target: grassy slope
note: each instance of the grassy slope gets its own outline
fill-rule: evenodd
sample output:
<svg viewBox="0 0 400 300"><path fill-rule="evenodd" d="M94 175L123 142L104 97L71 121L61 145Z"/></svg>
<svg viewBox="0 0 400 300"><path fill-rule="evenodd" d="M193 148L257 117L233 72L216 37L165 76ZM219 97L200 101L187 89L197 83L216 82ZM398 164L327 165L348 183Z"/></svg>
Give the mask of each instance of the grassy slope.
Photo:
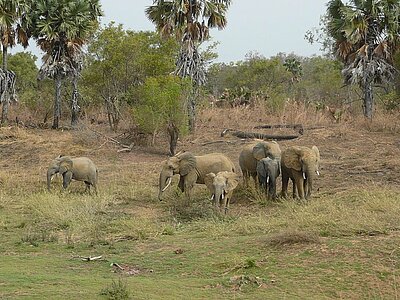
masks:
<svg viewBox="0 0 400 300"><path fill-rule="evenodd" d="M156 182L159 162L163 159L163 155L139 150L131 154L117 154L113 147L98 147L103 141L83 139L88 133L32 132L4 128L1 133L0 210L0 299L103 299L99 292L121 277L133 299L267 299L271 298L306 299L358 299L362 298L393 299L399 297L400 221L400 194L397 180L390 168L387 174L381 164L376 168L385 174L381 182L375 177L358 177L352 173L343 183L331 171L339 172L356 158L359 165L374 168L375 161L370 164L359 155L370 143L358 143L354 137L329 132L332 145L325 144L325 178L317 182L321 189L308 204L285 201L281 203L268 203L254 190L241 187L238 192L229 217L222 218L202 199L206 196L203 188L196 188L196 200L188 208L182 199L170 191L164 204L156 201ZM73 184L69 192L62 194L54 187L52 193L46 192L44 174L48 161L68 147L72 155L87 155L94 158L101 170L101 188L99 197L82 195L83 187L78 183ZM117 272L109 265L113 262L140 270L140 275L130 276ZM387 144L387 156L392 159L397 150L389 145L394 136L389 135L380 141ZM351 149L339 158L335 149L342 151L336 139L349 143ZM102 255L104 259L91 262L82 261L77 256ZM228 150L233 160L238 150L237 145ZM304 143L317 139L313 136L303 138ZM365 167L362 171L363 176L371 170ZM198 148L200 152L214 149Z"/></svg>

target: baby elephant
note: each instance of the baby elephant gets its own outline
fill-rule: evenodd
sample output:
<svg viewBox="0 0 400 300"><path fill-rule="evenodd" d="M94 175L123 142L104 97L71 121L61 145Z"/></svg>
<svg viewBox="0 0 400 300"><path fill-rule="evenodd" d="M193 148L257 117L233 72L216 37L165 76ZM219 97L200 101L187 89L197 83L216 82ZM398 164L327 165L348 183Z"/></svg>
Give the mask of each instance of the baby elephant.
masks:
<svg viewBox="0 0 400 300"><path fill-rule="evenodd" d="M268 193L268 198L276 199L276 180L280 173L281 168L279 159L272 159L268 157L262 159L257 162L257 175L260 186Z"/></svg>
<svg viewBox="0 0 400 300"><path fill-rule="evenodd" d="M217 208L221 208L221 201L226 214L229 207L229 202L232 196L234 190L237 186L239 182L239 175L233 172L227 171L221 171L216 174L214 173L207 173L204 180L206 185L212 194L211 200L213 200Z"/></svg>
<svg viewBox="0 0 400 300"><path fill-rule="evenodd" d="M93 187L97 195L97 190L98 170L94 163L89 158L85 157L80 157L72 158L68 156L60 156L53 160L48 169L47 174L47 187L50 191L50 183L52 178L55 174L60 173L63 177L63 189L66 189L70 183L72 179L79 181L84 181L86 185L85 193L88 190L90 194L90 186L94 186Z"/></svg>

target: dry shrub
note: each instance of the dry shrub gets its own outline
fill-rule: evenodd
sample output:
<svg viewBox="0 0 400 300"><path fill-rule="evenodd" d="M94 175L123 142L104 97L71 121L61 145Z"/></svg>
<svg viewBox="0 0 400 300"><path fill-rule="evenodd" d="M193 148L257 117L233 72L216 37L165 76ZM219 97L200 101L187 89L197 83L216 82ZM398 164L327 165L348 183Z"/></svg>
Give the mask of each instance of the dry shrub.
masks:
<svg viewBox="0 0 400 300"><path fill-rule="evenodd" d="M319 237L314 233L305 231L301 231L297 229L287 229L280 232L273 234L267 238L266 243L272 246L277 246L297 244L301 244L318 243L319 241Z"/></svg>

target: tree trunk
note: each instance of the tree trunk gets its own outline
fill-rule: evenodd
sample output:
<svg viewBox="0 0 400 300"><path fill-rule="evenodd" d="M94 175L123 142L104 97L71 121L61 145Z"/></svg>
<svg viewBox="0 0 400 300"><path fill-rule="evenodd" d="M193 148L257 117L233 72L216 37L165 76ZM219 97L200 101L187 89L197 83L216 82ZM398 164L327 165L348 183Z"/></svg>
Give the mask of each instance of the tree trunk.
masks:
<svg viewBox="0 0 400 300"><path fill-rule="evenodd" d="M61 93L62 79L60 75L56 75L55 79L55 92L54 109L53 122L52 129L58 129L59 127L59 120L61 116Z"/></svg>
<svg viewBox="0 0 400 300"><path fill-rule="evenodd" d="M76 126L78 124L79 112L80 108L78 104L78 80L77 76L74 76L72 80L73 89L72 96L71 118L71 124L72 126Z"/></svg>
<svg viewBox="0 0 400 300"><path fill-rule="evenodd" d="M372 81L368 80L367 80L364 85L363 88L364 95L363 104L363 108L364 116L369 119L372 120L373 115L374 103L373 94Z"/></svg>
<svg viewBox="0 0 400 300"><path fill-rule="evenodd" d="M175 124L173 123L169 123L167 129L169 136L169 142L170 152L170 156L174 156L176 151L178 136L179 138L179 131Z"/></svg>
<svg viewBox="0 0 400 300"><path fill-rule="evenodd" d="M193 90L189 93L189 97L187 105L188 113L188 122L190 134L195 132L196 118L196 112L197 92L197 86L193 86L192 89Z"/></svg>
<svg viewBox="0 0 400 300"><path fill-rule="evenodd" d="M2 83L2 91L1 96L2 108L2 112L1 125L7 124L8 120L9 97L8 90L8 86L7 65L7 47L3 45L2 49L3 53L3 63L2 67L4 74L4 79Z"/></svg>

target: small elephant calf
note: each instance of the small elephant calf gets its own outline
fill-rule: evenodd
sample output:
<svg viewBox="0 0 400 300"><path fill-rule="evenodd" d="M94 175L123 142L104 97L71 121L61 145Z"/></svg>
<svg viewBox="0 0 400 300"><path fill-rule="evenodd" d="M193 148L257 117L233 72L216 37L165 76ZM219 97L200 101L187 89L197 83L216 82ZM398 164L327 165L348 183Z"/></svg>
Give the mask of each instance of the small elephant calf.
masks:
<svg viewBox="0 0 400 300"><path fill-rule="evenodd" d="M276 199L276 178L280 175L281 167L279 159L272 159L268 157L262 159L257 162L257 175L260 186L267 192L269 198Z"/></svg>
<svg viewBox="0 0 400 300"><path fill-rule="evenodd" d="M221 208L221 201L226 215L229 208L229 203L232 196L234 190L237 186L239 182L239 175L233 172L225 171L221 171L216 174L214 173L207 173L204 180L206 185L212 194L211 200L213 200L216 207Z"/></svg>

